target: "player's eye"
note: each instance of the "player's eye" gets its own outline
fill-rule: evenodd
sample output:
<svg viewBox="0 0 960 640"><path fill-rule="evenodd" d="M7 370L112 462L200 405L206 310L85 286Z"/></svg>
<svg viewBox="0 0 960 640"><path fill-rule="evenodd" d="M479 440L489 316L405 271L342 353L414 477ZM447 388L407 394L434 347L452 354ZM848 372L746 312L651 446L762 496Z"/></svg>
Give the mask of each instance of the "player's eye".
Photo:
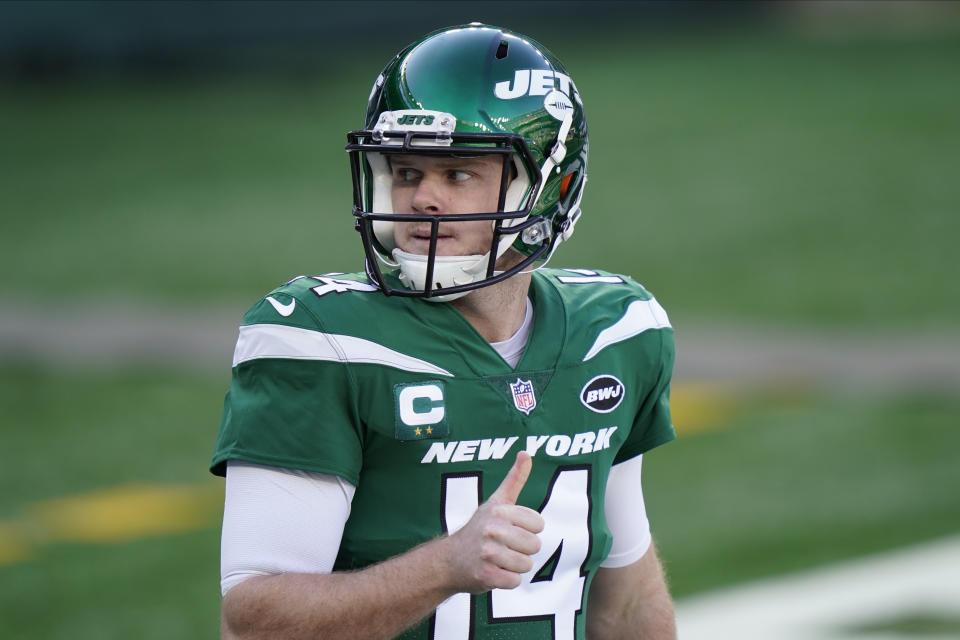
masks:
<svg viewBox="0 0 960 640"><path fill-rule="evenodd" d="M409 168L398 167L394 169L395 179L401 182L407 182L405 183L415 182L420 179L421 175L419 171Z"/></svg>
<svg viewBox="0 0 960 640"><path fill-rule="evenodd" d="M468 180L474 176L470 172L458 170L452 170L448 172L448 177L451 181L456 182L464 182Z"/></svg>

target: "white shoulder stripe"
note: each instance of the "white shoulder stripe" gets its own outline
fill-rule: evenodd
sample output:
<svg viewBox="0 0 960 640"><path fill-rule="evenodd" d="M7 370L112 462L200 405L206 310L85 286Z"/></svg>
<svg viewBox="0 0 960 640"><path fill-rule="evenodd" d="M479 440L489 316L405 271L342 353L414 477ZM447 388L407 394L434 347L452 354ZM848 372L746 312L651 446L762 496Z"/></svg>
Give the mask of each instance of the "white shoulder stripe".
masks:
<svg viewBox="0 0 960 640"><path fill-rule="evenodd" d="M613 344L623 341L650 329L655 329L671 327L666 312L656 300L652 299L644 301L637 300L631 303L624 314L617 322L600 332L593 345L582 360L587 361L595 356L603 349Z"/></svg>
<svg viewBox="0 0 960 640"><path fill-rule="evenodd" d="M430 363L393 350L371 341L351 336L333 334L276 324L255 324L240 327L238 340L233 359L233 367L250 360L266 358L337 361L347 363L362 363L379 364L417 373L427 373L453 377L452 373Z"/></svg>

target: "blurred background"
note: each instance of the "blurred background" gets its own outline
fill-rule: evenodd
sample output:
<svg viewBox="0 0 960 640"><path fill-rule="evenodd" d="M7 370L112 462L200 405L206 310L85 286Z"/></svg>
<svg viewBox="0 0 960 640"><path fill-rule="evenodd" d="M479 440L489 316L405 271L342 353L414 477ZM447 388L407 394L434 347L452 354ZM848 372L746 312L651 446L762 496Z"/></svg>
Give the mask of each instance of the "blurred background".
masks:
<svg viewBox="0 0 960 640"><path fill-rule="evenodd" d="M947 2L407 2L5 2L0 5L0 624L4 638L210 638L218 632L221 481L207 474L239 319L252 302L293 275L362 270L361 248L352 223L345 132L360 127L371 82L396 50L432 29L476 20L504 26L539 39L564 61L584 97L591 138L590 181L575 239L556 254L555 266L601 268L630 274L652 290L671 315L679 348L672 403L679 440L647 456L645 492L653 527L690 638L960 637L960 603L926 595L960 594L960 262L960 4ZM742 587L900 554L932 545L947 553L909 587L823 617L794 594L792 605L813 628L748 631L742 616L738 632L703 616L708 598ZM849 585L840 592L818 591L833 602L856 601ZM864 583L898 584L863 568ZM907 559L899 576L925 565Z"/></svg>

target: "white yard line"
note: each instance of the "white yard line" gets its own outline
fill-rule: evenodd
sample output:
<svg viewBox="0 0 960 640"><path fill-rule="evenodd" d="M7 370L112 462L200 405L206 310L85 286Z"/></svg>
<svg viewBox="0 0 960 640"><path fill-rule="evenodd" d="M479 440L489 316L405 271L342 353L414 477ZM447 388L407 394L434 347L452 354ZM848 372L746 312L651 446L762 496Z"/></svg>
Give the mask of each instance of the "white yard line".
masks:
<svg viewBox="0 0 960 640"><path fill-rule="evenodd" d="M858 638L873 640L897 640L914 637L889 633L852 634L849 629L859 625L887 621L910 615L938 615L955 619L960 616L960 535L919 546L783 577L779 577L684 599L677 604L677 612L680 640L713 640L729 638L739 640L844 640Z"/></svg>

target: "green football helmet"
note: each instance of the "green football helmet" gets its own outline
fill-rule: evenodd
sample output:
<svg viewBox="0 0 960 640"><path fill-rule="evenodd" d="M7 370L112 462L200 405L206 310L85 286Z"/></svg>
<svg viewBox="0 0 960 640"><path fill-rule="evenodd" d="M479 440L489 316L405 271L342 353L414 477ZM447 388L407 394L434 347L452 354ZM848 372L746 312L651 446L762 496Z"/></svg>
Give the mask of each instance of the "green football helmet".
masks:
<svg viewBox="0 0 960 640"><path fill-rule="evenodd" d="M545 263L560 242L569 239L580 216L580 203L585 183L588 152L587 125L579 92L562 64L544 47L528 37L496 27L476 23L439 30L404 48L377 77L368 100L364 130L350 131L347 144L353 181L353 215L364 245L367 276L387 295L415 296L445 302ZM501 158L503 169L497 211L459 214L393 213L391 154L472 157L491 155ZM494 232L490 249L485 255L436 256L439 224L466 220L489 220ZM431 234L427 256L400 251L394 239L394 222L430 222ZM498 259L510 248L521 255L508 269L495 270Z"/></svg>

